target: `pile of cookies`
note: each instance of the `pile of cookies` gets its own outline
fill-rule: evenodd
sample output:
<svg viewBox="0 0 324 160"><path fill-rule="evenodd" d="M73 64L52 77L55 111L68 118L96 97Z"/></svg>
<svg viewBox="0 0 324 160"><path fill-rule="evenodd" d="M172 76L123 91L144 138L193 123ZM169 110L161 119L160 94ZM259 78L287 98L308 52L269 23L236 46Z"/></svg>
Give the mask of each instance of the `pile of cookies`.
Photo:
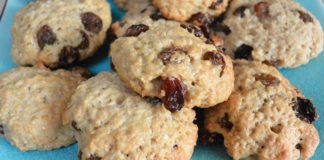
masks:
<svg viewBox="0 0 324 160"><path fill-rule="evenodd" d="M70 145L77 141L79 149L77 157L81 160L130 159L190 159L198 138L198 130L197 121L204 121L203 131L205 140L209 143L213 143L221 137L229 155L236 159L248 158L267 159L308 159L314 154L319 142L319 135L312 123L319 117L311 100L307 99L278 72L277 67L293 68L305 64L319 55L323 48L323 31L317 19L308 11L292 0L160 0L115 0L116 5L127 12L122 20L111 25L112 20L110 6L105 0L35 0L17 13L12 30L12 57L17 64L22 66L0 75L0 134L22 151L39 150L50 150ZM105 43L108 43L114 71L100 73L94 77L84 68L77 67L77 63L90 57ZM194 107L203 109L204 119L197 119Z"/></svg>

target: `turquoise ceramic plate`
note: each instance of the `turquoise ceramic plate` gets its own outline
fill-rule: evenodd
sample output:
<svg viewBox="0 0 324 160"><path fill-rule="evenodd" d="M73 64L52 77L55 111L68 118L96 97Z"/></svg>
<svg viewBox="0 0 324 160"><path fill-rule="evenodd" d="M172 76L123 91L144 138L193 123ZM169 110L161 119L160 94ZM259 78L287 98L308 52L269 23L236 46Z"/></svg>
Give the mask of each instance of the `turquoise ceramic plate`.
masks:
<svg viewBox="0 0 324 160"><path fill-rule="evenodd" d="M320 116L324 116L324 54L321 54L317 59L313 60L308 64L299 68L290 70L281 70L282 73L309 98L313 99ZM21 152L12 146L4 139L0 137L0 160L77 160L77 145L73 145L69 147L52 151L41 152L37 151L25 153ZM3 18L0 23L0 73L4 72L16 66L10 57L11 41L10 29L12 25L15 13L21 8L27 4L30 0L8 0L8 3ZM192 159L197 160L204 160L213 159L226 160L231 158L226 153L226 151L223 146L219 146L207 147L199 145L196 148ZM93 58L84 63L93 73L97 73L101 71L110 71L110 59L105 56L106 54L104 49L99 51L96 57ZM314 14L321 22L322 26L324 26L324 5L322 0L296 0L300 3ZM317 149L316 153L312 159L317 160L322 160L324 156L324 144L322 142ZM321 136L321 141L323 141L324 133L324 122L321 117L315 124ZM119 19L123 16L123 13L117 10L115 6L112 6L112 12L114 16L114 20Z"/></svg>

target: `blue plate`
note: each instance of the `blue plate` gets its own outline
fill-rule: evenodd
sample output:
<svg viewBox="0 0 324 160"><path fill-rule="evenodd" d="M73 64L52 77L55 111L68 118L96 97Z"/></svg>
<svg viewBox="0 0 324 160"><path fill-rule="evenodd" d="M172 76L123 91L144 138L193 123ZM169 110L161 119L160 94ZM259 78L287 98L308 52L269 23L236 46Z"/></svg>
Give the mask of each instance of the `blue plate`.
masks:
<svg viewBox="0 0 324 160"><path fill-rule="evenodd" d="M284 69L280 72L285 76L296 86L302 91L305 96L314 100L315 105L320 115L324 115L324 54L321 54L320 56L306 65L296 69L288 70ZM24 153L12 146L4 139L0 137L0 160L73 160L77 160L77 145L73 145L69 147L52 151L36 151ZM16 66L13 62L10 54L11 44L11 38L10 29L13 23L13 20L16 12L27 4L31 0L9 0L2 20L0 23L0 73L4 72ZM224 159L225 160L230 158L226 153L224 146L217 146L209 147L198 145L195 150L192 160ZM106 55L102 49L97 56L87 61L86 65L92 73L97 73L101 71L110 71L110 59L105 56L100 55ZM322 0L296 0L300 3L314 14L321 22L322 26L324 26L324 5ZM321 142L317 149L316 153L312 159L317 160L323 159L324 155L324 146ZM321 136L321 141L323 141L324 131L324 123L321 119L314 123ZM112 12L114 16L114 20L120 19L123 15L113 4L112 7ZM109 0L110 4L111 0Z"/></svg>

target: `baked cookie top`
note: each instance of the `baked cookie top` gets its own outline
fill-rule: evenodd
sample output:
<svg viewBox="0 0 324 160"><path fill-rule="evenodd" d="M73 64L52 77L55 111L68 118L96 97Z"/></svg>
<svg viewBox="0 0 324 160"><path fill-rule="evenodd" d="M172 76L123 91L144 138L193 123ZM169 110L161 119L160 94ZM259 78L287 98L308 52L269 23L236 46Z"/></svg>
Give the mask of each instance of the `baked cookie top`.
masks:
<svg viewBox="0 0 324 160"><path fill-rule="evenodd" d="M111 46L110 53L117 72L121 78L127 85L138 93L143 96L158 97L162 99L166 106L171 111L175 111L179 110L184 106L191 108L195 106L200 107L209 107L224 101L229 97L233 87L234 79L231 59L222 53L222 49L205 41L203 37L203 33L196 27L190 24L180 24L176 22L162 20L158 20L150 25L142 24L135 24L130 26L126 31L123 37L118 38Z"/></svg>
<svg viewBox="0 0 324 160"><path fill-rule="evenodd" d="M234 62L235 82L235 88L229 100L213 108L207 109L205 113L205 127L208 132L213 133L219 133L223 135L225 147L230 155L235 159L239 159L254 156L261 160L266 159L290 160L295 159L309 159L314 153L319 143L319 136L317 130L312 124L318 117L315 109L311 101L302 96L275 68L258 62L250 62L242 60Z"/></svg>
<svg viewBox="0 0 324 160"><path fill-rule="evenodd" d="M203 14L210 15L214 17L218 16L225 11L228 5L228 0L153 0L153 5L158 8L161 12L163 16L169 19L180 21L186 21L196 14L202 13Z"/></svg>
<svg viewBox="0 0 324 160"><path fill-rule="evenodd" d="M12 50L12 55L15 62L20 65L43 65L52 68L63 67L84 59L93 55L98 48L104 41L107 29L108 29L111 23L111 18L110 7L106 0L69 0L65 1L57 0L38 0L29 3L28 5L17 13L12 30L13 43Z"/></svg>
<svg viewBox="0 0 324 160"><path fill-rule="evenodd" d="M0 75L0 125L2 129L2 134L14 145L23 151L34 150L49 150L69 145L74 142L72 131L67 127L62 127L62 113L79 83L84 79L81 76L70 72L61 70L55 71L44 69L27 68L21 67Z"/></svg>
<svg viewBox="0 0 324 160"><path fill-rule="evenodd" d="M297 3L290 0L286 1L276 0L233 0L225 17L224 25L228 27L230 31L225 34L221 34L224 38L226 51L231 54L232 58L241 59L245 59L259 61L274 65L278 67L296 67L308 63L310 59L317 57L323 48L323 31L319 22L312 14Z"/></svg>
<svg viewBox="0 0 324 160"><path fill-rule="evenodd" d="M117 6L121 9L125 11L130 12L137 10L141 10L148 6L150 3L151 5L151 0L114 0L114 2L116 5Z"/></svg>
<svg viewBox="0 0 324 160"><path fill-rule="evenodd" d="M123 84L115 73L102 73L90 79L79 86L71 101L68 109L65 114L63 124L74 127L77 140L79 144L79 158L82 159L164 159L177 159L182 160L190 159L197 139L197 126L192 122L195 118L195 113L192 109L185 108L179 112L173 113L169 112L158 99L152 99L148 98L144 99L127 88Z"/></svg>

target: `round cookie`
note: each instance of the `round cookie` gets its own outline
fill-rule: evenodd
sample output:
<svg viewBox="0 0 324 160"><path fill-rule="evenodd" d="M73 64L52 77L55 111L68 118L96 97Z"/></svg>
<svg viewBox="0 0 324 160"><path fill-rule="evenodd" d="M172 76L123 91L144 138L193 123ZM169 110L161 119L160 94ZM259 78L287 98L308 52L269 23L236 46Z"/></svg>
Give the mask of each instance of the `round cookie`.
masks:
<svg viewBox="0 0 324 160"><path fill-rule="evenodd" d="M293 68L308 63L310 59L317 57L323 48L323 32L319 22L311 13L295 2L290 0L286 1L276 0L233 0L230 6L223 23L230 30L225 34L221 34L224 38L226 50L231 54L232 58L241 59L245 59L259 61L279 67L284 67Z"/></svg>
<svg viewBox="0 0 324 160"><path fill-rule="evenodd" d="M153 0L153 5L159 9L163 16L169 19L175 20L178 21L186 21L190 19L192 17L200 13L207 15L213 16L214 17L218 16L224 12L228 6L229 0Z"/></svg>
<svg viewBox="0 0 324 160"><path fill-rule="evenodd" d="M98 48L103 44L106 34L106 32L111 23L111 18L110 7L106 0L85 0L81 1L77 0L69 0L65 1L57 0L38 0L30 3L24 8L17 13L12 30L13 43L12 50L12 55L15 62L20 65L43 65L52 68L63 67L85 59L93 55Z"/></svg>
<svg viewBox="0 0 324 160"><path fill-rule="evenodd" d="M49 150L58 148L72 144L75 141L72 130L68 127L64 127L62 124L62 114L77 86L83 79L80 75L61 70L55 71L51 71L46 69L26 68L20 67L0 75L0 123L1 129L0 133L14 145L23 151L36 150Z"/></svg>
<svg viewBox="0 0 324 160"><path fill-rule="evenodd" d="M158 99L143 98L124 86L124 85L115 73L102 73L86 81L79 86L70 103L69 107L64 116L63 123L74 128L76 137L79 144L79 160L92 159L160 159L173 160L171 159L183 160L190 159L197 139L197 127L193 122L195 118L195 112L187 107L179 112L173 113L169 112Z"/></svg>
<svg viewBox="0 0 324 160"><path fill-rule="evenodd" d="M234 78L231 59L222 53L222 49L206 42L202 32L196 27L190 24L181 24L174 22L162 20L158 20L150 25L140 24L131 25L126 31L123 37L118 38L111 46L110 54L112 57L112 61L115 66L117 72L126 84L142 96L157 97L161 98L167 108L171 111L175 111L179 110L184 106L191 108L195 106L204 108L209 107L224 101L228 98L233 88Z"/></svg>
<svg viewBox="0 0 324 160"><path fill-rule="evenodd" d="M121 9L128 12L131 12L135 10L139 10L143 9L150 4L151 4L151 0L114 0L114 2L116 5L117 6Z"/></svg>
<svg viewBox="0 0 324 160"><path fill-rule="evenodd" d="M234 62L235 82L235 88L229 100L212 108L208 108L205 112L205 129L212 134L223 134L225 147L230 155L235 159L240 159L253 156L260 160L273 159L286 160L309 159L314 153L320 141L318 133L316 129L312 124L318 117L315 109L311 101L302 96L274 67L268 66L259 62L250 62L241 60Z"/></svg>

